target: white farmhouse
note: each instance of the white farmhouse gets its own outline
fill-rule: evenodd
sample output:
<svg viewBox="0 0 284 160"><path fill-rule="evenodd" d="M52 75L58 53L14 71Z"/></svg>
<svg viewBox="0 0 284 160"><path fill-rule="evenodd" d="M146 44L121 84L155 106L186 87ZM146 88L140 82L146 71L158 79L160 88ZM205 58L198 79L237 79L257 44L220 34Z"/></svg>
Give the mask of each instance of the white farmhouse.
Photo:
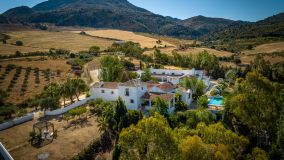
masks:
<svg viewBox="0 0 284 160"><path fill-rule="evenodd" d="M175 85L179 84L179 83L182 78L189 77L195 77L199 79L199 80L203 80L206 86L209 86L210 84L210 77L205 76L205 75L204 71L200 70L195 70L194 68L190 70L178 70L160 69L155 69L151 68L150 71L151 75L158 80L162 82L169 82ZM141 74L141 71L137 72ZM143 75L143 72L142 73Z"/></svg>
<svg viewBox="0 0 284 160"><path fill-rule="evenodd" d="M161 82L157 83L153 82L143 82L139 79L135 79L128 81L124 83L112 82L100 82L93 85L91 90L92 92L92 99L96 99L100 98L109 101L116 101L120 97L123 99L128 109L133 110L149 110L152 105L154 100L158 97L162 98L168 103L170 112L174 111L175 101L175 94L180 92L182 100L189 105L192 103L192 92L190 89L188 90L178 86L179 83L182 78L194 76L201 80L205 82L206 86L210 86L210 78L205 76L204 75L203 71L195 70L196 69L188 70L177 70L155 69L151 69L151 75ZM143 74L143 71L138 71L139 75Z"/></svg>
<svg viewBox="0 0 284 160"><path fill-rule="evenodd" d="M141 98L147 91L147 85L139 79L135 79L124 83L112 82L100 82L93 85L92 89L92 93L93 99L101 98L107 101L115 101L120 97L124 100L126 105L128 109L133 110L138 110L142 103Z"/></svg>

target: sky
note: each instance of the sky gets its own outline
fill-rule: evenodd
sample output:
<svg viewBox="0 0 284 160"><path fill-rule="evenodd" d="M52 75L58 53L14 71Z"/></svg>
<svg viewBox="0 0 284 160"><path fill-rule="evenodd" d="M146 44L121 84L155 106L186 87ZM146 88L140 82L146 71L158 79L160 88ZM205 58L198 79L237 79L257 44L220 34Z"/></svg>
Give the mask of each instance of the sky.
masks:
<svg viewBox="0 0 284 160"><path fill-rule="evenodd" d="M210 17L217 17L230 19L234 20L253 21L258 21L281 12L284 12L284 0L127 0L135 5L146 9L154 13L159 14L165 16L170 16L175 18L184 19L199 15ZM0 14L11 8L24 5L31 7L45 0L0 0Z"/></svg>

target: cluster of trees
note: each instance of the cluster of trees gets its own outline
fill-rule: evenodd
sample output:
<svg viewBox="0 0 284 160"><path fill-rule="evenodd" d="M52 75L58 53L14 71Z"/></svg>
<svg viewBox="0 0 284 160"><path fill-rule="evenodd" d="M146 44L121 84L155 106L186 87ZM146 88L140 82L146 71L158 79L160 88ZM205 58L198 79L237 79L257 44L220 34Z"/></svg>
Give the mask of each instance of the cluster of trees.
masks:
<svg viewBox="0 0 284 160"><path fill-rule="evenodd" d="M44 87L44 89L40 95L31 100L28 105L31 107L35 107L37 109L39 106L43 109L49 109L53 110L59 108L60 106L60 100L63 99L64 107L66 104L66 99L69 99L73 104L76 97L79 101L79 97L82 93L87 91L88 89L87 85L85 83L82 79L67 79L64 83L60 84L55 83L51 83Z"/></svg>
<svg viewBox="0 0 284 160"><path fill-rule="evenodd" d="M252 159L259 157L266 159L267 157L266 153L262 150L258 148L254 148L254 152L245 154L244 153L249 143L248 139L233 132L225 128L222 123L218 123L207 125L204 123L198 123L195 129L189 129L185 127L172 128L168 123L167 119L158 114L156 114L149 118L144 118L135 126L133 125L128 128L122 130L119 136L118 144L120 151L120 159L190 159L194 160L221 159L238 159L250 157Z"/></svg>
<svg viewBox="0 0 284 160"><path fill-rule="evenodd" d="M199 96L203 95L204 91L206 87L205 82L204 84L203 80L200 80L195 77L190 77L192 78L183 78L181 82L180 83L181 86L187 89L190 89L192 92L194 100L195 98L196 100Z"/></svg>
<svg viewBox="0 0 284 160"><path fill-rule="evenodd" d="M251 62L251 69L256 71L260 73L269 79L269 80L277 82L284 83L284 62L280 62L272 65L269 61L266 61L262 55L257 55L254 60L254 61Z"/></svg>
<svg viewBox="0 0 284 160"><path fill-rule="evenodd" d="M163 53L158 49L155 49L153 55L149 55L143 54L144 50L142 49L138 43L130 42L126 42L126 43L119 45L115 43L110 47L109 47L107 51L110 52L121 52L125 54L125 56L129 57L133 57L138 59L146 63L148 67L152 66L156 68L161 68L162 66L160 65L174 65L174 66L190 68L203 69L210 75L216 78L220 77L224 78L225 72L230 69L219 65L219 60L215 55L211 54L210 54L205 50L195 55L191 54L187 55L182 55L176 52L173 52L172 55L167 54Z"/></svg>
<svg viewBox="0 0 284 160"><path fill-rule="evenodd" d="M95 55L98 56L100 51L100 47L96 46L93 46L89 48L89 54Z"/></svg>
<svg viewBox="0 0 284 160"><path fill-rule="evenodd" d="M209 72L219 66L219 62L218 58L214 55L213 54L209 54L206 50L195 55L191 54L187 55L182 55L173 51L172 55L161 53L161 51L157 49L154 52L153 57L155 63L157 63L165 65L173 65L181 67L189 67L199 69L203 69Z"/></svg>
<svg viewBox="0 0 284 160"><path fill-rule="evenodd" d="M122 44L120 45L115 43L110 47L106 50L109 52L121 52L125 54L125 56L129 57L133 57L141 60L148 63L152 63L153 62L153 58L150 56L143 54L144 50L141 48L139 43L136 43L129 41Z"/></svg>
<svg viewBox="0 0 284 160"><path fill-rule="evenodd" d="M15 58L21 57L38 56L44 56L55 57L53 58L60 56L69 56L70 52L70 51L62 49L58 49L50 48L50 50L45 52L41 51L31 52L25 53L19 52L21 51L16 51L15 54L11 55L0 55L0 59Z"/></svg>
<svg viewBox="0 0 284 160"><path fill-rule="evenodd" d="M256 146L263 148L270 152L273 159L281 159L281 154L283 157L283 152L280 151L283 150L283 146L278 143L277 139L283 139L283 131L281 125L279 129L279 124L281 124L281 115L283 115L284 93L284 88L281 84L272 82L257 71L255 71L247 74L245 78L240 78L236 80L235 90L232 94L227 97L225 110L225 118L224 122L231 128L235 131L249 137L251 143Z"/></svg>
<svg viewBox="0 0 284 160"><path fill-rule="evenodd" d="M98 120L99 124L99 128L101 132L108 132L115 135L120 133L120 131L124 128L128 127L132 124L137 124L140 119L142 119L142 114L140 111L132 110L127 110L123 100L120 97L115 103L111 102L105 101L101 99L96 99L96 100L89 103L89 104L91 108L91 112L99 117Z"/></svg>
<svg viewBox="0 0 284 160"><path fill-rule="evenodd" d="M129 41L127 42L126 42L120 45L115 43L110 47L108 49L109 52L121 52L125 54L125 56L131 57L140 58L143 53L143 49L141 48L139 43L136 43Z"/></svg>
<svg viewBox="0 0 284 160"><path fill-rule="evenodd" d="M115 82L113 81L123 82L137 77L137 75L133 72L128 71L131 70L135 67L134 64L129 61L128 61L123 57L120 58L116 55L112 56L105 56L101 57L100 62L101 66L100 79L106 82Z"/></svg>

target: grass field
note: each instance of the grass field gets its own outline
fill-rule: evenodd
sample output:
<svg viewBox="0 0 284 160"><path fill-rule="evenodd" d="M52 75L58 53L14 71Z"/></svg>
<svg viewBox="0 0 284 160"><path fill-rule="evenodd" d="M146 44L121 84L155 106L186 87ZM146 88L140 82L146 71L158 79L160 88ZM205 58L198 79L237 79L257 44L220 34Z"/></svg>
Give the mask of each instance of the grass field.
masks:
<svg viewBox="0 0 284 160"><path fill-rule="evenodd" d="M0 140L5 146L9 151L13 158L17 160L28 160L37 159L37 156L42 153L49 153L49 159L59 160L63 160L70 159L77 154L84 148L88 146L92 141L100 136L100 133L97 127L96 117L92 117L87 120L87 122L82 125L73 126L67 129L63 128L69 124L65 121L55 119L51 121L55 126L58 136L56 140L52 143L47 145L40 148L36 148L32 147L30 143L28 142L29 138L29 134L32 130L32 125L37 122L37 119L14 127L0 132ZM112 159L108 157L104 158ZM80 138L77 136L80 135Z"/></svg>
<svg viewBox="0 0 284 160"><path fill-rule="evenodd" d="M13 32L5 33L11 36L11 38L6 42L10 44L1 44L0 47L0 54L13 54L18 50L24 53L26 52L41 51L46 51L50 49L51 48L61 49L65 49L77 52L80 51L88 50L91 46L95 45L100 47L101 49L105 49L113 43L113 41L106 39L87 36L82 35L70 32L59 32L39 31L23 31L19 32ZM19 40L23 42L23 46L18 46L12 45L18 40Z"/></svg>
<svg viewBox="0 0 284 160"><path fill-rule="evenodd" d="M153 38L141 35L139 35L129 31L115 30L109 29L105 29L107 30L97 30L89 31L91 30L85 31L88 35L99 37L116 39L126 41L132 41L140 44L142 48L146 47L149 48L153 48L153 47L158 44L156 42L158 39ZM164 45L171 46L175 46L165 41L163 41L161 45L164 46ZM82 31L80 31L71 31L74 33L78 33Z"/></svg>
<svg viewBox="0 0 284 160"><path fill-rule="evenodd" d="M4 61L1 61L0 64L2 67L0 71L0 75L4 77L0 84L0 89L6 91L12 80L16 72L16 69L11 70L8 74L3 75L8 64L13 64L17 67L22 67L21 72L16 82L12 88L8 93L9 96L6 98L6 102L12 103L14 104L18 104L25 100L34 96L41 93L45 85L51 82L58 82L63 80L72 75L70 73L71 69L70 65L66 64L66 59L50 59L35 58L31 59L24 59ZM27 84L27 90L21 95L21 90L24 80L27 67L31 67L31 71L28 77ZM39 68L39 79L40 83L36 85L35 80L36 82L35 68ZM50 68L51 73L48 81L45 76L45 71ZM58 69L60 72L59 76L57 73Z"/></svg>

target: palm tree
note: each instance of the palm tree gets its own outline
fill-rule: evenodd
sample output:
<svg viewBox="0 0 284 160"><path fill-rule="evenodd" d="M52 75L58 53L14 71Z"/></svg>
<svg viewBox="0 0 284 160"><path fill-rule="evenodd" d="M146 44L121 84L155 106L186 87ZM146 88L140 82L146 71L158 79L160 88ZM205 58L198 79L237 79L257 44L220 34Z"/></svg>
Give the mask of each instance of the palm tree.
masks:
<svg viewBox="0 0 284 160"><path fill-rule="evenodd" d="M112 105L105 105L103 108L102 114L98 119L98 120L100 131L109 132L114 130L115 123L114 116L114 110Z"/></svg>
<svg viewBox="0 0 284 160"><path fill-rule="evenodd" d="M72 82L72 84L75 89L75 95L78 101L79 101L79 96L81 93L86 91L87 89L88 91L88 87L85 82L81 79L73 79Z"/></svg>
<svg viewBox="0 0 284 160"><path fill-rule="evenodd" d="M76 92L74 82L73 84L71 79L67 79L64 84L65 85L64 88L66 89L65 92L66 97L70 97L69 98L71 101L71 103L74 103L73 95L74 96Z"/></svg>
<svg viewBox="0 0 284 160"><path fill-rule="evenodd" d="M63 104L65 108L66 102L66 98L68 97L67 90L67 85L66 87L65 83L64 83L60 85L60 93L63 98Z"/></svg>

